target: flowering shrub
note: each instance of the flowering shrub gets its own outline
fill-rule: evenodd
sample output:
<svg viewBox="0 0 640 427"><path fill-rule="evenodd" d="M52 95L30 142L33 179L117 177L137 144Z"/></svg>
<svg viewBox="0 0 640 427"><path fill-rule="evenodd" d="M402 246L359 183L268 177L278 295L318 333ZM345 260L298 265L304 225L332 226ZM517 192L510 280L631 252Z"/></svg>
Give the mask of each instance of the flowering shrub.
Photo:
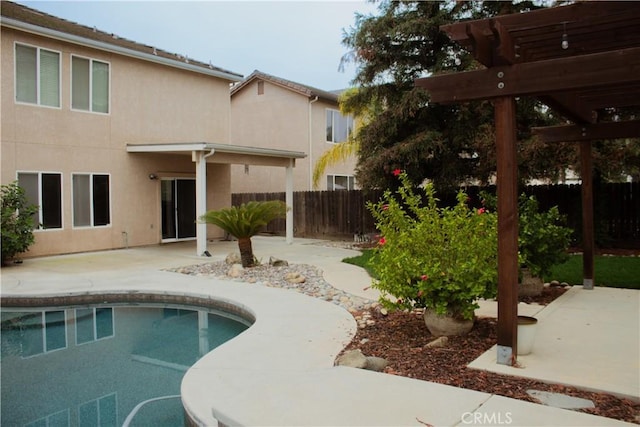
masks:
<svg viewBox="0 0 640 427"><path fill-rule="evenodd" d="M438 208L433 185L427 184L424 189L424 204L420 194L415 193L407 176L404 172L398 170L393 172L400 180L402 185L397 191L398 199L390 191L386 191L378 203L369 203L368 207L375 219L380 233L378 244L371 261L372 267L378 278L372 286L382 292L381 302L385 307L393 309L410 309L416 307L423 307L435 310L439 314L464 319L473 319L477 298L494 298L497 290L497 216L483 208L474 211L466 205L467 195L460 191L457 197L457 205L449 208Z"/></svg>

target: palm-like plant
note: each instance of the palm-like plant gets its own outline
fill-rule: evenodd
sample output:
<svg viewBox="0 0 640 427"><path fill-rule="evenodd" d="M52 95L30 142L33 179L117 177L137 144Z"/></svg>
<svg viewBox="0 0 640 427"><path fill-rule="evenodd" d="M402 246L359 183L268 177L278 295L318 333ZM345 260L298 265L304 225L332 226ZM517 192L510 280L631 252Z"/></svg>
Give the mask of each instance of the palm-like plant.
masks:
<svg viewBox="0 0 640 427"><path fill-rule="evenodd" d="M260 202L254 201L224 209L208 211L200 217L200 220L217 226L238 239L238 245L242 262L242 266L246 268L255 265L255 259L252 248L251 237L255 235L266 225L273 220L285 217L287 209L285 202L277 200Z"/></svg>

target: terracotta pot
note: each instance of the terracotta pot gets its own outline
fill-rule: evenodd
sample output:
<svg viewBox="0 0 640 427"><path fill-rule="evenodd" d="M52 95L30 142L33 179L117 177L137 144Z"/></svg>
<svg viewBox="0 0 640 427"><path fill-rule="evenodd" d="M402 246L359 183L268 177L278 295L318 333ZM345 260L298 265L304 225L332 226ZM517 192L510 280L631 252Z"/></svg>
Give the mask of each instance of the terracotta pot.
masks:
<svg viewBox="0 0 640 427"><path fill-rule="evenodd" d="M431 334L436 337L440 336L463 335L467 334L472 329L474 322L473 320L468 320L458 319L451 316L437 314L436 312L430 309L425 309L424 316L424 320L427 327Z"/></svg>
<svg viewBox="0 0 640 427"><path fill-rule="evenodd" d="M518 295L522 297L531 296L537 296L541 294L544 288L544 284L541 278L532 275L528 268L521 268L522 280L518 287Z"/></svg>

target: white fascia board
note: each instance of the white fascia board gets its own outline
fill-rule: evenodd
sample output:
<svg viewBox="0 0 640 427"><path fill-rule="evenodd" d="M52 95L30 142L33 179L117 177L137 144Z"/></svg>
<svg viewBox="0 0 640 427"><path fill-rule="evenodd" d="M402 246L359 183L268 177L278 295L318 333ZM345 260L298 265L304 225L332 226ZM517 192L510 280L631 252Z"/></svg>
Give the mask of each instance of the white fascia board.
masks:
<svg viewBox="0 0 640 427"><path fill-rule="evenodd" d="M271 157L298 159L306 157L306 153L297 151L283 150L240 146L212 143L160 143L156 144L127 144L127 152L136 153L186 152L201 151L213 151L219 153L252 155L256 156Z"/></svg>
<svg viewBox="0 0 640 427"><path fill-rule="evenodd" d="M43 27L38 26L13 19L2 17L0 22L3 26L55 39L101 50L151 62L219 78L233 82L238 82L242 80L241 76L223 71L211 69L146 53L95 40L93 40L82 37Z"/></svg>
<svg viewBox="0 0 640 427"><path fill-rule="evenodd" d="M178 152L183 152L187 153L195 151L209 151L214 148L212 144L200 143L182 143L172 144L127 144L127 152L136 153L145 153Z"/></svg>

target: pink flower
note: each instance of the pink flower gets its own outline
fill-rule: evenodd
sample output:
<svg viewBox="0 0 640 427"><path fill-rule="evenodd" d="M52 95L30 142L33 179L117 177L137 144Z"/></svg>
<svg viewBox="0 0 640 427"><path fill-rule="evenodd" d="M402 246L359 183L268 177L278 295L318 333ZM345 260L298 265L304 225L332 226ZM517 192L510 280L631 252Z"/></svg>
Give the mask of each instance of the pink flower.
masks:
<svg viewBox="0 0 640 427"><path fill-rule="evenodd" d="M395 177L396 175L396 177L400 175L403 172L399 169L394 169L396 170L392 170L394 171L392 172Z"/></svg>
<svg viewBox="0 0 640 427"><path fill-rule="evenodd" d="M428 280L428 275L424 274L421 276L421 280L424 281Z"/></svg>
<svg viewBox="0 0 640 427"><path fill-rule="evenodd" d="M479 215L483 214L487 211L486 210L484 207L479 209L478 208L477 213Z"/></svg>
<svg viewBox="0 0 640 427"><path fill-rule="evenodd" d="M386 204L382 206L382 210L388 210L389 206L390 205Z"/></svg>
<svg viewBox="0 0 640 427"><path fill-rule="evenodd" d="M380 245L384 245L386 243L386 239L383 237L381 237L378 242Z"/></svg>
<svg viewBox="0 0 640 427"><path fill-rule="evenodd" d="M423 296L423 291L421 290L419 290L417 294L418 299L419 298Z"/></svg>

